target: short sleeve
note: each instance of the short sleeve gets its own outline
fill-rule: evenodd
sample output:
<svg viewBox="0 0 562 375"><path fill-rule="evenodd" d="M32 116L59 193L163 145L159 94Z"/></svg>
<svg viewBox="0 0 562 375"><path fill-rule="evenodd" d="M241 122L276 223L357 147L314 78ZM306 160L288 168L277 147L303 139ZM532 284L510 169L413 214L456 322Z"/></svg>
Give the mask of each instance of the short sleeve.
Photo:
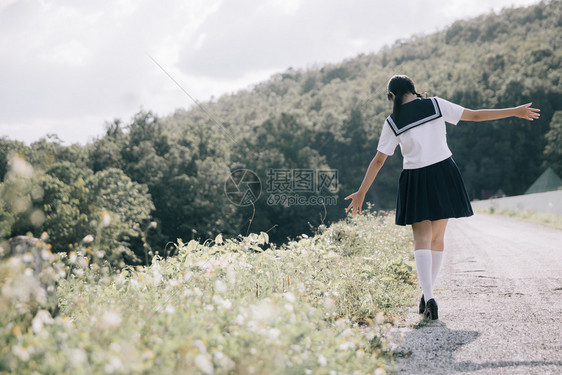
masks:
<svg viewBox="0 0 562 375"><path fill-rule="evenodd" d="M437 98L438 104L443 116L443 119L447 122L451 124L456 125L460 120L464 111L464 107L441 98Z"/></svg>
<svg viewBox="0 0 562 375"><path fill-rule="evenodd" d="M385 121L382 130L378 145L377 150L387 155L393 155L395 148L399 144L398 137L394 134L387 121Z"/></svg>

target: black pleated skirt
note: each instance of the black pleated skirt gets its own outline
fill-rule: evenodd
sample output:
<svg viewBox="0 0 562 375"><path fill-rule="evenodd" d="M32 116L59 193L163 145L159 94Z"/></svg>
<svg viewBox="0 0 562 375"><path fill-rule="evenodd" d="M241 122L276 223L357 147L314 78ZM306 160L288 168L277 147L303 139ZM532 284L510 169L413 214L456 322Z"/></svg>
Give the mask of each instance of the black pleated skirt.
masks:
<svg viewBox="0 0 562 375"><path fill-rule="evenodd" d="M402 171L399 181L396 215L395 221L397 225L405 225L427 220L437 220L472 216L473 212L468 195L466 191L462 177L454 160L450 157L442 161L419 169L406 169Z"/></svg>

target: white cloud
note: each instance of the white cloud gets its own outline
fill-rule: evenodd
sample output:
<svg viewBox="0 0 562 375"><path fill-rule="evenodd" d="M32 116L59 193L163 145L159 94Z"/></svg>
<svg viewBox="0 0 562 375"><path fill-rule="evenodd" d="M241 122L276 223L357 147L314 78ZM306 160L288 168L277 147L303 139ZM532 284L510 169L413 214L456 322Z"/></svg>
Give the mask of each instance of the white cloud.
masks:
<svg viewBox="0 0 562 375"><path fill-rule="evenodd" d="M30 142L48 133L57 133L64 140L85 142L93 136L102 134L104 122L119 118L128 121L141 107L165 115L178 108L193 105L175 85L145 54L152 56L192 95L201 101L246 87L288 67L301 68L317 63L337 62L361 53L373 52L397 39L421 33L428 34L444 27L459 18L466 18L513 4L520 5L534 3L530 0L456 0L445 2L436 0L403 2L360 0L337 1L328 0L171 0L164 2L153 0L111 0L89 1L63 0L0 0L0 70L2 77L0 88L0 134Z"/></svg>

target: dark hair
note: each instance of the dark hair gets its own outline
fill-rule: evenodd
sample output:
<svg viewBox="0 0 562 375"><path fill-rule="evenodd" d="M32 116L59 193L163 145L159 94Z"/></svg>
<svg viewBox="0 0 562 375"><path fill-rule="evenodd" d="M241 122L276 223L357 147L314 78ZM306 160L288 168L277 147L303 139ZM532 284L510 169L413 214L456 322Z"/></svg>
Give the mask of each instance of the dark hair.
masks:
<svg viewBox="0 0 562 375"><path fill-rule="evenodd" d="M415 90L414 82L408 76L404 75L395 75L388 81L387 92L387 96L389 100L392 100L390 93L394 93L393 116L395 121L398 119L400 108L402 104L404 94L410 93L422 98L421 94L417 93Z"/></svg>

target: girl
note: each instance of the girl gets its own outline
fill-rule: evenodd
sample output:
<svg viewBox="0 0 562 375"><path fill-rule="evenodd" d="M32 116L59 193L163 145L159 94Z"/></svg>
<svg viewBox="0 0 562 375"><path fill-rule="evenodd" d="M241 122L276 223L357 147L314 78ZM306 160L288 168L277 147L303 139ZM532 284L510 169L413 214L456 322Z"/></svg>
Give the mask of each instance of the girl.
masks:
<svg viewBox="0 0 562 375"><path fill-rule="evenodd" d="M438 319L438 308L433 295L433 286L441 264L444 245L444 236L448 218L468 217L474 215L462 178L447 146L445 122L455 125L461 120L468 121L482 121L500 119L514 116L529 120L539 119L540 109L530 108L531 103L512 108L471 110L437 97L423 99L416 91L413 82L408 76L396 75L389 80L387 91L388 100L393 101L393 112L385 121L379 141L376 154L369 166L359 190L344 199L353 199L345 211L353 215L360 214L365 195L388 156L392 155L399 144L403 155L403 169L399 181L396 214L396 225L411 224L413 229L415 261L419 280L423 293L418 310L426 317L433 320Z"/></svg>

